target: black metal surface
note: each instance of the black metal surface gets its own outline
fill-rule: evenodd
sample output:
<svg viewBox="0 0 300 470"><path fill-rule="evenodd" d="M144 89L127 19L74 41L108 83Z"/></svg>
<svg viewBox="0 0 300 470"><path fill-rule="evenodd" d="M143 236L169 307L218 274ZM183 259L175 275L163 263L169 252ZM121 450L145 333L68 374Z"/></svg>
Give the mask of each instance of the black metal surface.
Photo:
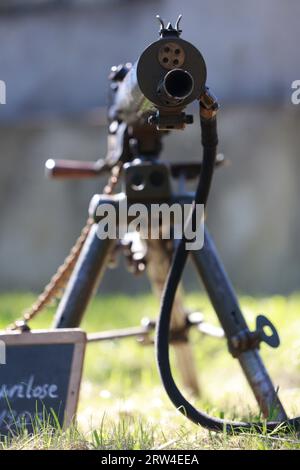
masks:
<svg viewBox="0 0 300 470"><path fill-rule="evenodd" d="M220 323L225 333L231 353L235 345L231 344L232 340L242 332L247 332L251 333L244 318L231 283L220 260L216 249L207 229L205 227L205 236L204 245L202 250L192 251L191 255L197 270L205 287ZM279 420L285 420L287 416L281 403L277 395L273 384L268 374L260 357L257 349L250 348L248 351L240 352L237 357L251 387L259 405L265 416L269 416L271 411L273 412L273 417Z"/></svg>
<svg viewBox="0 0 300 470"><path fill-rule="evenodd" d="M158 60L160 49L164 47L169 42L169 38L162 38L148 46L139 59L136 65L137 82L143 95L152 103L158 107L165 105L161 100L157 92L159 83L165 78L167 70L161 66ZM185 51L185 60L181 68L192 76L194 83L193 92L180 103L180 106L183 107L200 97L204 90L207 74L205 62L202 55L198 49L190 43L180 38L177 38L172 41ZM171 102L167 107L172 107ZM173 66L177 68L177 63Z"/></svg>
<svg viewBox="0 0 300 470"><path fill-rule="evenodd" d="M75 267L65 292L60 302L54 321L54 328L70 328L79 326L88 303L99 280L105 269L110 252L113 247L115 240L108 239L100 240L97 235L97 226L95 223L91 229Z"/></svg>
<svg viewBox="0 0 300 470"><path fill-rule="evenodd" d="M263 315L259 315L256 319L256 331L260 339L260 342L264 342L268 345L273 348L275 348L279 347L280 343L280 339L277 331L271 321L264 316ZM271 334L267 334L266 330L266 326L271 332Z"/></svg>
<svg viewBox="0 0 300 470"><path fill-rule="evenodd" d="M172 43L178 46L178 50L184 51L184 60L182 66L175 58L173 67L165 68L160 62L160 54L164 47L169 48L170 37L159 39L146 48L136 63L132 67L127 66L127 72L124 77L124 67L116 70L117 77L122 76L122 80L116 82L115 77L112 85L113 95L113 103L110 110L110 117L122 120L130 124L146 120L149 115L159 109L171 113L179 113L190 103L199 97L204 91L207 75L205 62L199 50L188 42L178 37L172 38ZM180 80L176 79L175 89L173 79L176 75L180 76Z"/></svg>
<svg viewBox="0 0 300 470"><path fill-rule="evenodd" d="M243 316L236 296L232 285L218 256L214 245L206 227L204 245L202 249L198 251L191 251L191 256L197 270L208 293L214 309L225 332L227 337L231 337L236 335L242 330L247 329L247 325Z"/></svg>
<svg viewBox="0 0 300 470"><path fill-rule="evenodd" d="M127 163L124 168L125 191L129 203L132 201L141 202L145 201L154 202L162 202L171 199L171 192L170 175L168 165L159 162L141 161L137 160L131 163Z"/></svg>

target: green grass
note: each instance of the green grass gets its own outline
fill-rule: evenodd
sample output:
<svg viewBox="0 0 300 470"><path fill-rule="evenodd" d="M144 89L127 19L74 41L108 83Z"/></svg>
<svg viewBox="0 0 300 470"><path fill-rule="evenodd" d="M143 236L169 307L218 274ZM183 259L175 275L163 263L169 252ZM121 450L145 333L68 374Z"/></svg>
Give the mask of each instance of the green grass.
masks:
<svg viewBox="0 0 300 470"><path fill-rule="evenodd" d="M77 422L66 431L58 429L54 432L46 425L33 436L22 433L17 439L1 444L5 448L29 449L33 448L50 449L56 448L63 449L160 449L271 449L300 448L300 439L291 433L287 438L253 433L230 437L225 434L211 433L191 423L178 412L169 401L160 383L156 367L153 346L140 346L133 338L125 340L91 344L87 346ZM256 315L263 312L278 327L282 345L276 351L262 344L261 352L289 416L300 414L300 295L295 294L288 297L255 298L241 297L241 303L250 327L254 328ZM191 338L194 348L202 394L200 399L191 398L196 406L216 416L239 419L257 419L258 413L256 404L236 361L229 355L224 341L203 336L192 330ZM150 295L131 297L116 295L95 298L88 310L81 328L89 332L138 325L142 317L156 318L159 306L158 301ZM4 328L16 318L35 299L33 294L0 294L0 327ZM207 319L217 325L215 316L206 297L201 294L187 295L187 306L202 311ZM49 327L56 307L48 309L32 322L32 328ZM180 384L180 377L175 369L176 380Z"/></svg>

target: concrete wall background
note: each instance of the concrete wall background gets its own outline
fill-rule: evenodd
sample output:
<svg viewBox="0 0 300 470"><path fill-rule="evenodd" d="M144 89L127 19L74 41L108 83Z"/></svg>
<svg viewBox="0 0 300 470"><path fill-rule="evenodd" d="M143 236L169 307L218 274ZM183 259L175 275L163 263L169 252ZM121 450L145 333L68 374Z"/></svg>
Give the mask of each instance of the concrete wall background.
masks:
<svg viewBox="0 0 300 470"><path fill-rule="evenodd" d="M156 37L157 27L154 17L158 11L164 19L175 19L177 12L182 12L184 37L200 48L207 62L209 73L209 83L223 104L219 119L220 150L232 162L231 167L217 171L210 200L208 222L230 275L238 288L248 292L287 292L300 288L300 256L298 244L300 217L298 208L300 164L299 157L299 140L300 108L291 104L291 82L300 78L299 47L299 23L300 5L297 0L255 0L251 2L232 0L190 1L167 0L142 2L121 0L74 6L39 10L0 14L0 79L7 83L7 104L0 109L0 289L40 289L67 253L84 222L90 195L101 190L101 181L52 182L43 179L43 165L46 158L54 157L91 160L105 154L106 146L103 111L96 108L105 106L108 70L112 64L135 59L145 46ZM174 134L166 142L165 159L177 160L189 154L191 159L199 159L197 126L192 126L183 134ZM107 273L102 289L107 290L116 285L122 289L143 289L146 285L143 279L134 282L121 269ZM195 277L187 272L187 285L195 288Z"/></svg>

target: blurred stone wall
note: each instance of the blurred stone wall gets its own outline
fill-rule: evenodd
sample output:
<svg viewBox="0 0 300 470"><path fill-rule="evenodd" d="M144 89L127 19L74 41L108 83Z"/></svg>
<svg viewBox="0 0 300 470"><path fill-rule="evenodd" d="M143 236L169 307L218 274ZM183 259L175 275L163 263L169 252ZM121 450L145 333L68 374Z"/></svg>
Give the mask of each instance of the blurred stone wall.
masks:
<svg viewBox="0 0 300 470"><path fill-rule="evenodd" d="M291 82L300 78L299 54L297 48L300 5L298 1L267 0L247 2L213 0L209 2L168 0L142 2L116 0L86 7L64 7L0 15L0 79L7 82L7 104L0 107L0 289L41 289L68 252L86 218L88 202L92 194L101 190L103 181L48 181L43 178L43 164L48 157L94 160L106 152L106 132L102 109L106 102L107 74L111 64L135 59L144 47L156 37L157 27L154 17L158 11L164 19L175 19L177 12L182 12L184 37L200 48L207 62L209 73L209 83L220 99L222 106L219 117L220 151L231 161L231 165L217 171L209 204L208 222L230 276L238 288L249 293L289 292L300 287L300 255L298 244L300 217L298 208L300 164L299 155L300 108L291 104ZM194 125L189 127L184 134L174 132L165 142L164 159L177 160L181 158L199 159L199 129ZM118 285L120 290L139 290L147 287L144 279L134 281L121 269L107 272L102 289L108 291ZM188 270L185 281L189 288L196 288L196 277Z"/></svg>

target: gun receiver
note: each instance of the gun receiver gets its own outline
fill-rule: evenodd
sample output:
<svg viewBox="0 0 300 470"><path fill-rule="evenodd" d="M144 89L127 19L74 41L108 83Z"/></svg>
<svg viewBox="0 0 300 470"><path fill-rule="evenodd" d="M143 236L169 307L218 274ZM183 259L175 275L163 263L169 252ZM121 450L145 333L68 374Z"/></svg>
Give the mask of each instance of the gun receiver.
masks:
<svg viewBox="0 0 300 470"><path fill-rule="evenodd" d="M202 108L213 109L216 103L206 89L206 65L201 53L190 43L180 38L181 30L179 29L180 15L174 28L169 22L166 28L160 17L160 38L148 46L133 65L129 63L112 67L109 77L111 81L110 92L110 100L108 112L109 126L107 155L93 164L89 162L76 162L60 160L49 160L46 164L46 170L47 176L55 178L72 178L97 176L109 170L120 161L124 163L132 160L138 155L142 155L157 159L162 147L161 141L164 134L173 129L184 129L185 125L193 122L193 115L187 115L184 111L187 105L195 100L199 100L203 104Z"/></svg>

